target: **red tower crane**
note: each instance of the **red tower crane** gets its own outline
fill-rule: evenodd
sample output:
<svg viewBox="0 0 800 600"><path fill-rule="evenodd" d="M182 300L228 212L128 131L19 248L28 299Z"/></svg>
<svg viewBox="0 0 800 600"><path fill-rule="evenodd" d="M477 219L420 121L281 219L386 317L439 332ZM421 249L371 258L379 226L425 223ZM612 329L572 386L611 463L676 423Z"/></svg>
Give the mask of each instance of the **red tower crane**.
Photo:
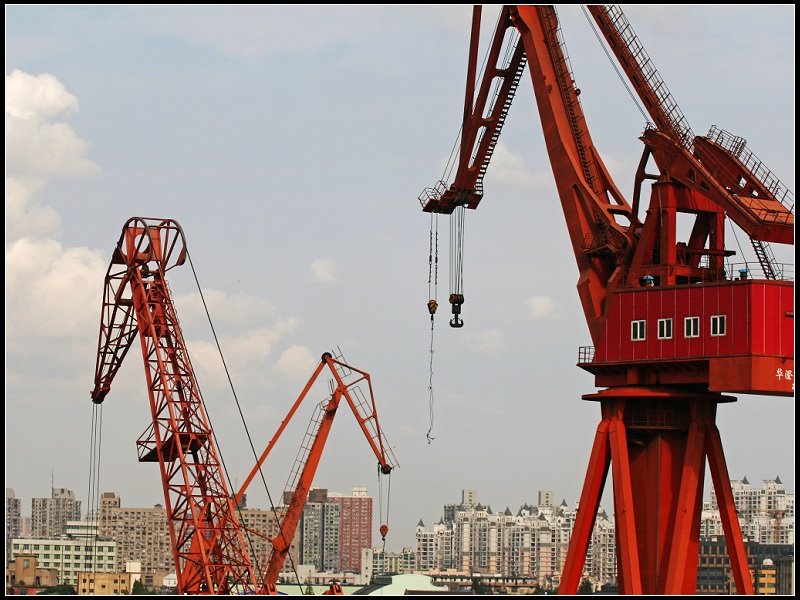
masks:
<svg viewBox="0 0 800 600"><path fill-rule="evenodd" d="M652 118L641 139L646 145L635 178L631 205L613 182L590 136L569 65L555 9L550 6L504 6L501 12L482 77L475 90L480 8L474 10L460 156L454 181L425 190L419 198L424 211L449 214L464 207L475 209L483 196L483 179L526 64L530 72L551 166L579 271L578 292L594 346L580 351L579 366L593 374L600 392L583 397L600 403L602 418L596 434L559 591L574 595L580 582L591 533L610 465L612 469L617 535L618 582L622 594L693 594L696 586L700 518L706 458L720 499L720 511L737 591L751 594L753 590L715 415L717 404L736 400L725 392L791 396L793 382L780 375L793 372L794 289L771 259L768 242L793 243L793 196L745 147L744 141L714 127L707 137L695 137L619 7L591 7L591 12ZM765 276L753 279L745 269L737 280L725 270L725 258L734 253L725 248L724 225L728 217L750 236ZM688 239L680 242L676 225L678 213L694 220ZM638 211L644 181L653 180L649 205L641 219ZM654 175L645 171L652 156L658 170ZM504 52L503 43L508 36L513 47Z"/></svg>
<svg viewBox="0 0 800 600"><path fill-rule="evenodd" d="M167 272L185 262L187 254L183 230L174 220L133 217L126 222L106 274L92 402L99 404L105 400L114 378L138 332L142 348L152 421L137 442L139 462L158 462L162 480L172 552L180 594L276 593L275 586L304 506L336 412L343 397L347 401L378 460L379 473L388 475L397 464L379 424L369 374L325 353L315 371L236 496L230 493L214 436L193 371L166 278ZM333 375L329 399L319 405L305 436L287 487L292 497L273 543L273 552L265 572L255 572L245 541L245 527L238 521L236 507L291 418L326 365ZM328 593L341 593L340 585L332 585ZM385 538L389 527L383 523L380 534Z"/></svg>

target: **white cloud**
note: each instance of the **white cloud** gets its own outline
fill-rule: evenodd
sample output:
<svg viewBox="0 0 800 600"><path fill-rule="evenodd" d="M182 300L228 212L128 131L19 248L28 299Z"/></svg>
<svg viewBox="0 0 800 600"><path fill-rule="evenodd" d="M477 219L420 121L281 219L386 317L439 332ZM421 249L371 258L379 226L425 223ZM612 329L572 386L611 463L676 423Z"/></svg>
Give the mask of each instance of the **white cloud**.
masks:
<svg viewBox="0 0 800 600"><path fill-rule="evenodd" d="M13 315L13 319L6 319L7 336L28 337L37 335L52 338L79 337L98 328L104 277L107 265L100 253L84 247L64 248L55 240L45 240L19 239L6 248L5 274L7 315Z"/></svg>
<svg viewBox="0 0 800 600"><path fill-rule="evenodd" d="M298 323L296 319L279 319L269 327L262 327L245 332L240 335L221 337L220 342L225 361L232 373L232 377L236 386L238 378L234 376L254 369L263 370L275 344L287 334L295 329ZM212 341L194 340L187 342L191 359L201 381L206 385L217 387L227 387L228 382L216 343Z"/></svg>
<svg viewBox="0 0 800 600"><path fill-rule="evenodd" d="M276 313L275 308L268 300L251 295L242 293L228 294L222 291L213 289L206 289L202 293L214 324L249 325L274 317ZM176 296L175 305L182 322L207 322L207 317L199 291Z"/></svg>
<svg viewBox="0 0 800 600"><path fill-rule="evenodd" d="M37 194L44 186L44 182L40 179L30 178L26 179L9 176L5 177L5 206L6 240L14 240L24 237L50 237L55 235L60 228L61 220L54 208L39 205L35 199Z"/></svg>
<svg viewBox="0 0 800 600"><path fill-rule="evenodd" d="M68 176L92 174L99 170L96 164L87 157L89 144L78 136L70 126L62 122L53 122L54 117L68 115L78 109L77 98L67 92L63 85L54 77L48 74L33 76L15 69L6 79L5 139L6 143L7 173L15 175L64 175Z"/></svg>
<svg viewBox="0 0 800 600"><path fill-rule="evenodd" d="M275 371L281 374L289 376L293 378L308 378L313 372L318 362L313 356L311 352L306 346L296 345L292 345L282 353L275 366Z"/></svg>
<svg viewBox="0 0 800 600"><path fill-rule="evenodd" d="M6 76L6 88L5 92L6 114L18 119L43 118L52 117L62 113L69 114L78 110L78 101L75 96L67 92L64 86L51 74L42 74L37 77L16 69L11 74Z"/></svg>
<svg viewBox="0 0 800 600"><path fill-rule="evenodd" d="M468 345L475 351L483 353L496 353L504 347L502 333L499 329L494 328L471 335L468 341Z"/></svg>
<svg viewBox="0 0 800 600"><path fill-rule="evenodd" d="M78 109L78 102L53 75L45 74L35 76L15 69L6 79L5 141L6 157L6 237L11 240L27 237L53 237L60 227L60 218L53 208L40 205L35 197L45 186L48 178L56 176L77 176L95 173L100 169L87 157L89 144L80 138L68 124L53 121L55 117L68 115Z"/></svg>
<svg viewBox="0 0 800 600"><path fill-rule="evenodd" d="M322 258L313 261L310 266L311 274L314 281L325 283L335 283L337 280L337 265L332 259L326 258Z"/></svg>
<svg viewBox="0 0 800 600"><path fill-rule="evenodd" d="M525 161L502 143L498 143L494 151L491 164L487 172L486 177L488 184L497 183L527 189L544 189L551 185L552 175L548 172L536 171L526 166Z"/></svg>
<svg viewBox="0 0 800 600"><path fill-rule="evenodd" d="M529 317L533 320L554 320L560 318L560 312L554 299L549 296L531 296L526 302Z"/></svg>

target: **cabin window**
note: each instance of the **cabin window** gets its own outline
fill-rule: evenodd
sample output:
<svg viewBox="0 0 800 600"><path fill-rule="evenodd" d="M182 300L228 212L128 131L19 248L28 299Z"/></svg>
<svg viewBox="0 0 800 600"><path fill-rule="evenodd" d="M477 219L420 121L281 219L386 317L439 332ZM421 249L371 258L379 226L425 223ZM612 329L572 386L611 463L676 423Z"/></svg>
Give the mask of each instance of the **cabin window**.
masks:
<svg viewBox="0 0 800 600"><path fill-rule="evenodd" d="M638 341L645 340L645 320L636 320L631 322L631 341Z"/></svg>
<svg viewBox="0 0 800 600"><path fill-rule="evenodd" d="M664 319L658 319L658 339L672 339L672 318L666 318Z"/></svg>
<svg viewBox="0 0 800 600"><path fill-rule="evenodd" d="M711 336L726 336L726 315L712 315L711 318Z"/></svg>
<svg viewBox="0 0 800 600"><path fill-rule="evenodd" d="M686 317L684 320L684 337L688 338L692 338L699 337L699 317Z"/></svg>

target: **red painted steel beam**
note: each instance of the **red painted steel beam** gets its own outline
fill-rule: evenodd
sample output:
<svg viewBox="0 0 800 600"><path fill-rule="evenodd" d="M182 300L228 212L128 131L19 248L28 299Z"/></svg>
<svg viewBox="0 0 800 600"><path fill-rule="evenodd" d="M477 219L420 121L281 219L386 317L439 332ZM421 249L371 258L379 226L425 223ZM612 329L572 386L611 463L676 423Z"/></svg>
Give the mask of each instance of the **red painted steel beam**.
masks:
<svg viewBox="0 0 800 600"><path fill-rule="evenodd" d="M709 464L726 541L726 544L736 588L739 593L753 595L754 591L749 569L747 557L731 487L726 463L718 429L712 421L707 424L708 434L706 444L706 452L708 456Z"/></svg>
<svg viewBox="0 0 800 600"><path fill-rule="evenodd" d="M558 593L562 595L575 595L580 583L587 553L610 463L609 433L610 419L605 413L597 429L581 496L578 512L569 545Z"/></svg>
<svg viewBox="0 0 800 600"><path fill-rule="evenodd" d="M702 409L695 401L692 412L692 422L690 426L686 448L683 459L681 479L677 502L674 528L671 537L670 553L665 567L666 576L661 593L671 594L694 593L695 589L685 590L687 584L685 575L687 562L691 560L697 563L697 557L690 558L690 545L695 518L702 506L698 506L698 490L702 491L702 475L704 471L704 456L706 427L701 415L697 415L697 411Z"/></svg>
<svg viewBox="0 0 800 600"><path fill-rule="evenodd" d="M611 400L612 404L609 434L611 452L612 474L614 485L615 521L618 543L618 583L621 594L642 594L642 576L640 568L636 521L636 505L634 500L626 430L623 420L625 400Z"/></svg>

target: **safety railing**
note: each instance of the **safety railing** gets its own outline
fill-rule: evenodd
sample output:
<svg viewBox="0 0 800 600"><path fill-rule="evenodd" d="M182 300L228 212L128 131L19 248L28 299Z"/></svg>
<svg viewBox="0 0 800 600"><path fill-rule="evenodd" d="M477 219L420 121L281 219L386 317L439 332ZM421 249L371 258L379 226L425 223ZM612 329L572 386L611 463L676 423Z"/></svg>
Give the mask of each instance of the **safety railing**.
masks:
<svg viewBox="0 0 800 600"><path fill-rule="evenodd" d="M743 138L712 125L706 138L728 151L732 156L736 157L739 161L752 175L756 179L793 215L794 205L794 195L764 164L754 153L747 148L747 141Z"/></svg>

